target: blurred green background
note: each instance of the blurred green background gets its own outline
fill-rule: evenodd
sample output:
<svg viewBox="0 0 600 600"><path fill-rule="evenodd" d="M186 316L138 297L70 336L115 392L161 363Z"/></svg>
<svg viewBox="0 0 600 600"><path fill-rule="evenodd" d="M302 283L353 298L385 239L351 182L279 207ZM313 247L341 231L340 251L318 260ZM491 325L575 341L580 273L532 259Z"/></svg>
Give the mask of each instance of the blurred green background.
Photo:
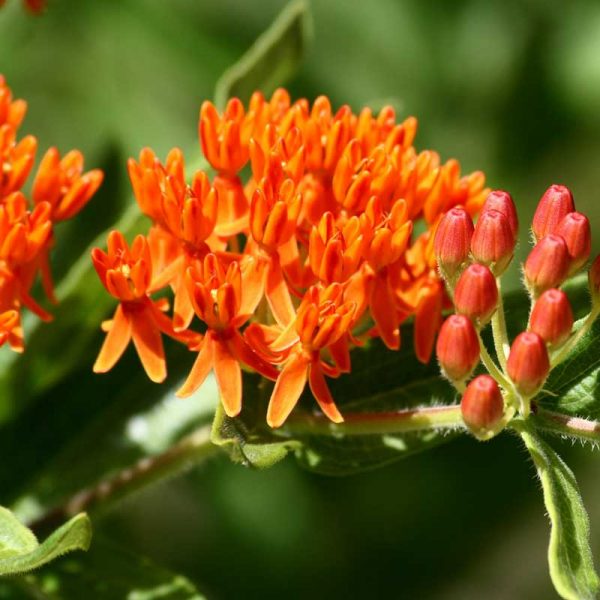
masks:
<svg viewBox="0 0 600 600"><path fill-rule="evenodd" d="M555 597L546 568L548 529L535 472L518 440L506 434L486 445L464 438L381 470L339 480L304 473L289 459L267 471L251 471L219 459L130 500L95 525L98 530L191 579L210 598L328 598L545 599ZM523 223L518 260L528 251L526 225L540 196L550 183L564 183L573 190L578 208L589 215L597 234L593 249L600 251L600 170L600 5L594 1L459 1L377 0L351 4L344 0L313 0L314 40L301 70L289 84L294 97L327 94L335 107L347 102L355 109L392 102L402 115L416 115L420 123L416 147L439 150L443 159L458 157L465 171L484 169L490 186L509 190L518 204ZM183 148L189 161L198 159L197 120L200 102L212 96L218 76L243 53L286 3L275 0L50 0L46 14L32 18L17 0L9 0L0 13L0 68L16 95L29 101L29 114L21 131L37 135L42 152L50 145L83 150L87 164L106 170L105 186L84 212L60 232L56 260L59 280L97 234L111 225L131 199L124 161L149 145L162 157L173 145ZM58 453L54 432L85 425L87 416L101 414L105 399L119 393L139 369L130 353L112 374L94 378L84 367L32 399L20 420L34 419L24 450L13 457L23 490L29 477ZM591 517L594 553L600 557L600 491L597 454L553 440L575 469ZM6 452L18 429L9 424L0 429L0 451ZM85 349L89 367L101 340L99 333ZM8 504L19 495L0 484L0 504ZM140 396L155 393L152 384L137 376ZM511 286L518 285L518 267L512 266Z"/></svg>

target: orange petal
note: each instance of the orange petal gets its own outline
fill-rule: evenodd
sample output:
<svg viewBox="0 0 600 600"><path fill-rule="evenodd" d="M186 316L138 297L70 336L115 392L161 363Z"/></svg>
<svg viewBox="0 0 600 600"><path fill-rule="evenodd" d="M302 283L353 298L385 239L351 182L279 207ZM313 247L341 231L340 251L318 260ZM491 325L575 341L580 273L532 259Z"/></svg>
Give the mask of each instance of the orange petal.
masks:
<svg viewBox="0 0 600 600"><path fill-rule="evenodd" d="M294 320L295 316L295 310L291 298L287 284L284 278L282 270L278 260L274 259L269 264L267 268L266 285L266 296L273 315L280 326L284 328Z"/></svg>
<svg viewBox="0 0 600 600"><path fill-rule="evenodd" d="M94 373L103 373L109 371L120 358L131 340L132 326L130 318L123 309L121 304L117 308L99 354L94 364L93 369Z"/></svg>
<svg viewBox="0 0 600 600"><path fill-rule="evenodd" d="M42 281L42 285L45 293L49 300L54 304L58 303L54 290L54 284L50 264L48 251L46 250L40 255L40 269Z"/></svg>
<svg viewBox="0 0 600 600"><path fill-rule="evenodd" d="M214 340L214 370L223 406L227 415L231 417L237 416L241 410L242 406L242 380L241 369L238 361L231 353L226 345L216 337Z"/></svg>
<svg viewBox="0 0 600 600"><path fill-rule="evenodd" d="M227 344L231 352L237 359L271 380L275 381L279 373L276 368L264 360L258 353L254 352L247 342L236 329L230 339L228 339Z"/></svg>
<svg viewBox="0 0 600 600"><path fill-rule="evenodd" d="M190 298L188 289L185 283L184 277L178 277L177 286L175 291L175 295L173 311L173 319L174 330L177 332L187 329L192 321L194 314L194 309Z"/></svg>
<svg viewBox="0 0 600 600"><path fill-rule="evenodd" d="M306 358L300 354L293 354L289 361L282 370L276 382L269 404L267 414L267 422L272 428L280 427L285 421L297 403L304 388L307 380L308 362Z"/></svg>
<svg viewBox="0 0 600 600"><path fill-rule="evenodd" d="M400 345L400 336L394 298L386 278L378 273L371 294L370 303L372 316L377 325L378 331L383 341L388 348L394 350L398 349Z"/></svg>
<svg viewBox="0 0 600 600"><path fill-rule="evenodd" d="M327 385L319 362L313 362L309 367L309 384L312 392L316 400L326 416L335 423L339 423L344 421L343 417L337 409L330 391Z"/></svg>
<svg viewBox="0 0 600 600"><path fill-rule="evenodd" d="M213 349L212 336L209 332L204 339L199 353L189 374L183 386L175 393L179 397L186 397L190 395L195 391L203 384L213 365Z"/></svg>
<svg viewBox="0 0 600 600"><path fill-rule="evenodd" d="M22 304L35 314L42 320L47 322L52 320L53 316L48 312L41 307L25 290L21 289L19 295L19 299Z"/></svg>
<svg viewBox="0 0 600 600"><path fill-rule="evenodd" d="M328 349L336 365L341 372L349 373L351 369L351 363L349 345L347 336L342 335L338 340L328 346Z"/></svg>
<svg viewBox="0 0 600 600"><path fill-rule="evenodd" d="M149 310L137 310L131 313L132 329L132 338L139 357L148 376L153 382L160 383L166 378L166 364L161 334Z"/></svg>
<svg viewBox="0 0 600 600"><path fill-rule="evenodd" d="M241 263L241 275L242 279L241 292L241 301L239 311L239 315L252 315L262 298L264 291L264 283L265 263L254 258L245 260Z"/></svg>

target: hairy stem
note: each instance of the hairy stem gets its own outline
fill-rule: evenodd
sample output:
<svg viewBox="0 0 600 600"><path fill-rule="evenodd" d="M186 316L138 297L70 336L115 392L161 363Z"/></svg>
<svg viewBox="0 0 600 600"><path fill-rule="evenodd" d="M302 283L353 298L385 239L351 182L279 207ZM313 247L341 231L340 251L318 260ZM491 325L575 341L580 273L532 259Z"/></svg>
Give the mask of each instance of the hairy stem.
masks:
<svg viewBox="0 0 600 600"><path fill-rule="evenodd" d="M43 530L54 527L81 511L86 511L95 516L104 512L120 500L152 484L169 478L219 452L220 448L211 442L211 427L207 426L194 432L161 454L147 458L90 488L81 491L73 496L62 505L47 513L30 526L37 530ZM337 424L331 422L322 414L293 414L281 430L275 430L287 437L310 435L323 435L340 436L397 434L442 429L465 429L459 405L444 405L378 413L346 413L344 422ZM534 405L528 421L537 429L578 439L600 442L600 422L570 416L546 410ZM520 420L510 420L513 413L509 407L504 423L508 429L518 429Z"/></svg>
<svg viewBox="0 0 600 600"><path fill-rule="evenodd" d="M513 387L510 381L506 378L504 374L498 367L487 350L481 336L479 336L480 352L481 360L485 367L493 378L501 384L506 390L511 392L513 391Z"/></svg>
<svg viewBox="0 0 600 600"><path fill-rule="evenodd" d="M82 490L70 498L62 505L52 510L31 525L35 528L44 528L53 526L83 511L96 515L108 509L120 500L153 483L167 479L200 462L221 450L211 442L211 426L205 426L187 436L161 454L146 458L89 488Z"/></svg>
<svg viewBox="0 0 600 600"><path fill-rule="evenodd" d="M284 431L292 436L295 434L352 435L404 433L426 430L462 427L463 424L459 405L450 405L418 408L391 412L373 413L354 413L346 414L343 423L334 424L321 414L299 414L293 415L287 420Z"/></svg>
<svg viewBox="0 0 600 600"><path fill-rule="evenodd" d="M532 418L537 428L543 430L584 440L600 442L600 422L566 415L543 409L535 406Z"/></svg>

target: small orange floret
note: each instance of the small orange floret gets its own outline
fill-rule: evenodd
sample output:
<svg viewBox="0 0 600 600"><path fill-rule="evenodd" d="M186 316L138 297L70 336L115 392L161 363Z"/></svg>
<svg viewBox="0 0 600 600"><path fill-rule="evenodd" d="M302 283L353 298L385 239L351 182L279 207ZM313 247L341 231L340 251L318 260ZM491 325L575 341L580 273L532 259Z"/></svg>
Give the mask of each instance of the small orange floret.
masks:
<svg viewBox="0 0 600 600"><path fill-rule="evenodd" d="M161 335L163 333L188 344L198 337L187 333L179 334L174 331L171 321L163 314L164 303L150 299L149 295L153 279L151 251L147 239L141 235L137 236L130 248L120 232L112 231L108 238L108 253L96 248L92 252L93 264L103 284L109 293L121 301L112 320L105 323L103 327L107 335L94 367L94 372L105 372L111 369L123 353L131 340L150 379L156 382L162 382L166 376L166 365Z"/></svg>
<svg viewBox="0 0 600 600"><path fill-rule="evenodd" d="M38 141L31 135L18 139L18 130L26 111L26 103L21 100L14 100L4 78L0 74L0 311L16 311L16 320L10 328L0 325L2 343L7 342L13 350L20 352L24 349L23 331L20 325L22 307L26 307L43 320L51 320L51 315L35 301L30 292L39 275L46 294L51 301L55 302L50 265L50 251L54 243L54 223L73 217L94 194L102 181L102 173L96 169L82 175L83 157L78 151L71 151L61 160L57 150L53 148L48 151L38 167L33 186L31 202L21 190L33 168Z"/></svg>
<svg viewBox="0 0 600 600"><path fill-rule="evenodd" d="M81 152L74 150L68 153L61 159L59 152L56 148L50 148L46 153L40 164L33 184L32 195L34 203L49 202L52 207L52 220L56 222L70 219L82 209L95 193L103 181L103 174L100 170L96 169L83 174L83 166L84 160Z"/></svg>
<svg viewBox="0 0 600 600"><path fill-rule="evenodd" d="M414 149L417 121L412 116L398 123L393 108L385 107L375 116L368 107L355 115L348 105L334 111L328 98L321 96L311 105L305 98L293 102L286 90L278 89L269 100L257 91L246 107L234 97L221 112L210 102L202 103L198 128L202 152L215 172L213 179L199 171L190 184L186 183L182 151L172 150L163 165L149 148L142 151L138 161L129 160L129 174L139 207L153 222L147 241L154 272L145 287L130 278L135 261L123 251L128 274L98 251L95 257L104 286L126 306L128 302L150 302L151 294L167 287L174 293L172 318L163 313L178 336L197 336L191 327L195 315L207 330L201 341L187 342L199 355L179 395L188 396L214 371L225 412L232 417L242 409L241 364L276 381L267 416L270 425L281 426L297 402L307 382L322 410L335 422L342 419L324 379L350 371L350 349L368 335L380 338L392 350L400 347L400 325L409 318L415 319L415 349L419 361L429 361L444 308L449 302L437 270L432 233L446 212L458 206L470 224L487 196L482 172L462 176L457 160L442 163L436 151ZM421 234L413 233L419 219Z"/></svg>

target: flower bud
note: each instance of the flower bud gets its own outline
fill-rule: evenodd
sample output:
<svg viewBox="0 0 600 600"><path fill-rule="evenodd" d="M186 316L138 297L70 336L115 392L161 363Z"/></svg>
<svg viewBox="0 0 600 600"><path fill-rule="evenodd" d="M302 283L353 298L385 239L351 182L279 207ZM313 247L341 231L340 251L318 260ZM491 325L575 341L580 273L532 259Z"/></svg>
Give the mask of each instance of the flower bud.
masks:
<svg viewBox="0 0 600 600"><path fill-rule="evenodd" d="M475 263L469 266L461 275L456 286L454 296L454 302L457 312L465 315L482 326L487 323L496 309L498 302L498 292L495 278L489 268L483 265Z"/></svg>
<svg viewBox="0 0 600 600"><path fill-rule="evenodd" d="M589 220L586 216L578 212L571 212L564 217L557 226L556 233L562 237L566 241L569 257L569 275L574 274L583 266L590 256L591 248L591 232Z"/></svg>
<svg viewBox="0 0 600 600"><path fill-rule="evenodd" d="M504 408L504 401L499 387L496 381L489 375L479 375L469 383L461 400L461 411L464 422L478 438L493 430L502 420Z"/></svg>
<svg viewBox="0 0 600 600"><path fill-rule="evenodd" d="M550 234L540 240L529 254L524 267L524 276L529 287L537 295L545 290L559 286L567 277L569 265L569 257L566 242L562 237Z"/></svg>
<svg viewBox="0 0 600 600"><path fill-rule="evenodd" d="M513 341L507 362L508 375L515 384L518 391L525 396L532 396L541 388L549 372L550 367L547 349L544 340L535 332L523 332Z"/></svg>
<svg viewBox="0 0 600 600"><path fill-rule="evenodd" d="M489 194L482 208L482 213L491 210L496 210L505 215L508 220L511 230L515 239L517 238L518 228L518 218L516 208L511 196L509 193L501 190L495 190Z"/></svg>
<svg viewBox="0 0 600 600"><path fill-rule="evenodd" d="M468 213L462 207L455 207L446 213L438 225L434 242L434 247L438 264L444 275L450 277L454 276L468 259L473 229L473 223Z"/></svg>
<svg viewBox="0 0 600 600"><path fill-rule="evenodd" d="M592 298L592 303L595 305L600 305L600 255L598 255L593 262L588 274L588 278L590 291Z"/></svg>
<svg viewBox="0 0 600 600"><path fill-rule="evenodd" d="M477 261L490 267L495 276L499 276L508 266L512 258L516 242L508 217L498 210L491 209L482 212L476 224L471 242L471 249L474 257Z"/></svg>
<svg viewBox="0 0 600 600"><path fill-rule="evenodd" d="M549 289L542 294L536 302L531 314L529 329L540 336L545 342L555 348L563 344L570 335L573 325L574 319L572 310L567 296L563 291L556 289Z"/></svg>
<svg viewBox="0 0 600 600"><path fill-rule="evenodd" d="M573 198L571 192L567 187L555 184L549 187L543 195L539 202L533 218L532 227L533 232L537 241L545 236L556 232L556 229L561 220L569 213L575 210Z"/></svg>
<svg viewBox="0 0 600 600"><path fill-rule="evenodd" d="M478 363L480 352L478 336L471 321L465 315L452 315L445 320L442 326L437 340L436 351L440 365L445 375L452 381L458 381L466 379Z"/></svg>

